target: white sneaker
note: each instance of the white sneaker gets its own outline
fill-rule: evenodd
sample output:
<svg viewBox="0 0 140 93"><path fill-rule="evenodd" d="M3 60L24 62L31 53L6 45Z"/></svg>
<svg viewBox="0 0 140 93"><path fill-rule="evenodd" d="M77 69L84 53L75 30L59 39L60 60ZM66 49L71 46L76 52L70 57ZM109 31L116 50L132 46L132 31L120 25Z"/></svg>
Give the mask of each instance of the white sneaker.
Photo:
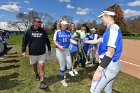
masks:
<svg viewBox="0 0 140 93"><path fill-rule="evenodd" d="M73 69L74 74L76 74L77 76L78 73L79 72L75 69Z"/></svg>
<svg viewBox="0 0 140 93"><path fill-rule="evenodd" d="M86 61L86 64L89 64L90 62L91 61Z"/></svg>
<svg viewBox="0 0 140 93"><path fill-rule="evenodd" d="M61 79L61 84L62 82L63 86L67 87L68 85L65 80L66 79L62 80Z"/></svg>
<svg viewBox="0 0 140 93"><path fill-rule="evenodd" d="M96 65L92 63L90 66L91 67L95 66Z"/></svg>
<svg viewBox="0 0 140 93"><path fill-rule="evenodd" d="M64 79L66 79L66 75L64 75Z"/></svg>
<svg viewBox="0 0 140 93"><path fill-rule="evenodd" d="M5 59L2 57L0 57L0 59Z"/></svg>
<svg viewBox="0 0 140 93"><path fill-rule="evenodd" d="M75 76L73 72L74 71L69 71L69 73L71 76Z"/></svg>

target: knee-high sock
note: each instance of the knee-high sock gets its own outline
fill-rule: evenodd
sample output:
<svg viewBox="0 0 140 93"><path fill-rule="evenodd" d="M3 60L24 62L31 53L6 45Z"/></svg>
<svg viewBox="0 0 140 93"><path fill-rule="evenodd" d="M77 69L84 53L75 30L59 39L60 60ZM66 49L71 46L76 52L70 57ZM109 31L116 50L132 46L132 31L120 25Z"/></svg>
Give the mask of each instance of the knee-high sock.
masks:
<svg viewBox="0 0 140 93"><path fill-rule="evenodd" d="M64 80L64 76L65 70L60 70L61 81L62 80Z"/></svg>

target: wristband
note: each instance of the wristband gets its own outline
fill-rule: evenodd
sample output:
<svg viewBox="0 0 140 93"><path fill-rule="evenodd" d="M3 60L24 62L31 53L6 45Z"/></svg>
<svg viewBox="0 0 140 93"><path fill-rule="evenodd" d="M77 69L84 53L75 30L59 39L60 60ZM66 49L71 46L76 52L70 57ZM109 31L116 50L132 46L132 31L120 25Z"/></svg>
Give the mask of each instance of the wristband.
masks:
<svg viewBox="0 0 140 93"><path fill-rule="evenodd" d="M112 58L111 58L106 55L104 55L104 56L101 63L100 64L101 67L106 68L109 64L111 62Z"/></svg>

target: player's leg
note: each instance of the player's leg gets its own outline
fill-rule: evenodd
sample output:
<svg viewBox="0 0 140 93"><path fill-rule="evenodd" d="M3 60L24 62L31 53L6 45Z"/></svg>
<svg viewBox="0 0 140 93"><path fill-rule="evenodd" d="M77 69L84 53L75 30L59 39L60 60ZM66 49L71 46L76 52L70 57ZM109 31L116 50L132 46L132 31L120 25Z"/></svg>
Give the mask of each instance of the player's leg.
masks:
<svg viewBox="0 0 140 93"><path fill-rule="evenodd" d="M101 79L97 81L92 82L90 91L92 92L90 93L100 93L108 84L108 87L107 86L106 91L111 91L110 93L112 92L112 87L114 77L115 78L119 71L119 67L118 62L115 62L111 61L107 68L104 70L103 71ZM111 88L109 88L110 87L111 85Z"/></svg>
<svg viewBox="0 0 140 93"><path fill-rule="evenodd" d="M67 69L71 69L72 67L72 62L70 52L68 48L65 50L66 63L67 67Z"/></svg>
<svg viewBox="0 0 140 93"><path fill-rule="evenodd" d="M64 52L63 53L60 49L56 48L56 56L58 60L60 66L60 70L61 82L63 85L64 86L68 86L66 82L64 77L65 75L65 66L66 66L65 62L66 60Z"/></svg>
<svg viewBox="0 0 140 93"><path fill-rule="evenodd" d="M71 76L75 76L73 70L73 66L72 66L69 72L69 73ZM72 62L73 63L75 55L75 52L71 52L73 53L70 53Z"/></svg>
<svg viewBox="0 0 140 93"><path fill-rule="evenodd" d="M96 60L95 53L96 55L96 49L93 45L92 52L92 64L89 66L95 66Z"/></svg>
<svg viewBox="0 0 140 93"><path fill-rule="evenodd" d="M104 89L104 92L107 93L113 93L112 87L114 80L113 78L106 86Z"/></svg>
<svg viewBox="0 0 140 93"><path fill-rule="evenodd" d="M107 74L111 73L110 76L112 74L112 77L114 74L114 78L110 80L105 87L104 90L105 93L112 93L113 92L112 88L114 81L114 79L118 74L120 69L120 61L119 60L116 62L111 62L108 66L108 71L107 69L108 73ZM109 76L107 77L105 78L109 78ZM115 68L110 68L113 67Z"/></svg>
<svg viewBox="0 0 140 93"><path fill-rule="evenodd" d="M78 63L77 57L78 55L77 54L79 53L75 52L74 55L74 63L73 70L74 74L78 74L78 71L76 70Z"/></svg>

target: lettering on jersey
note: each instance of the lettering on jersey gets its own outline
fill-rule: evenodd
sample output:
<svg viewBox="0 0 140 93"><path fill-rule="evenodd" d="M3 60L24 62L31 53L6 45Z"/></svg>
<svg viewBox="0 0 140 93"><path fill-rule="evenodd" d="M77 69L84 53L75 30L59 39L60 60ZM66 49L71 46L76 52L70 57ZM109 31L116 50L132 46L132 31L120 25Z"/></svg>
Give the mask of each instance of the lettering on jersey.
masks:
<svg viewBox="0 0 140 93"><path fill-rule="evenodd" d="M58 37L70 37L70 35L63 35L59 34Z"/></svg>
<svg viewBox="0 0 140 93"><path fill-rule="evenodd" d="M32 36L35 37L41 37L42 35L42 33L32 33Z"/></svg>
<svg viewBox="0 0 140 93"><path fill-rule="evenodd" d="M62 38L62 42L67 42L68 38L72 37L70 36L72 35L65 35L59 34L58 37L61 38Z"/></svg>

